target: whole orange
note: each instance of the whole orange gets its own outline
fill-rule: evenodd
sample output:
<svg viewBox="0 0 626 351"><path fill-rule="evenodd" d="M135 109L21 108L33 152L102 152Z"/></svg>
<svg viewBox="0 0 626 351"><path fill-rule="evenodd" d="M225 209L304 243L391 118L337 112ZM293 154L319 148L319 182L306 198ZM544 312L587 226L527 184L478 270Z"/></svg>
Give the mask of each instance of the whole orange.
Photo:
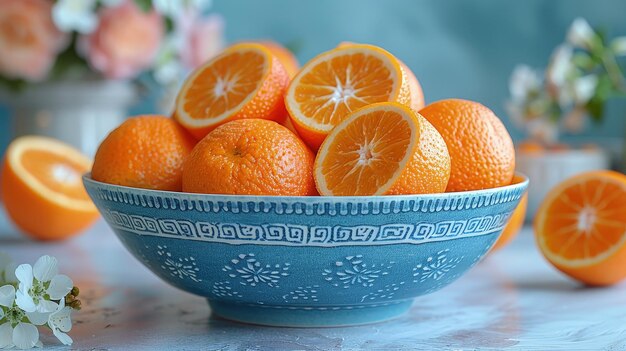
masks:
<svg viewBox="0 0 626 351"><path fill-rule="evenodd" d="M252 195L276 195L293 196L316 195L313 174L314 155L296 135L285 127L275 122L261 119L243 119L229 122L215 129L199 142L187 159L183 167L183 191L195 193Z"/></svg>
<svg viewBox="0 0 626 351"><path fill-rule="evenodd" d="M419 111L441 134L447 145L451 160L451 175L446 191L451 192L485 189L503 186L510 184L513 178L515 166L515 156L514 145L508 132L498 117L488 108L477 102L459 99L448 99L432 103Z"/></svg>
<svg viewBox="0 0 626 351"><path fill-rule="evenodd" d="M196 140L171 118L155 115L144 115L135 117L127 120L109 134L99 147L96 153L91 175L94 180L107 183L139 188L174 191L180 191L182 187L182 166L185 159L192 149Z"/></svg>
<svg viewBox="0 0 626 351"><path fill-rule="evenodd" d="M2 168L1 181L4 205L10 218L22 230L31 237L41 240L57 240L71 237L91 225L98 217L98 212L88 196L82 184L82 174L87 172L91 166L91 160L72 147L54 139L36 136L26 136L15 139L8 147Z"/></svg>

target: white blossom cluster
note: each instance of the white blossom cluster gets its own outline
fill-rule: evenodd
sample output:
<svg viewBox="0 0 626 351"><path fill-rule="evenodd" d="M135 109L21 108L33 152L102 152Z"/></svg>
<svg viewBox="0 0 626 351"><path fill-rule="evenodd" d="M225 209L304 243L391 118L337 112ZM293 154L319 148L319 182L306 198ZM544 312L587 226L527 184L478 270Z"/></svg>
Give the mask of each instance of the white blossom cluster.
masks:
<svg viewBox="0 0 626 351"><path fill-rule="evenodd" d="M64 345L72 345L72 340L68 334L72 327L71 314L73 309L80 309L80 302L76 298L79 292L69 277L58 273L58 263L56 258L47 255L39 258L34 265L27 264L15 265L8 256L0 253L0 348L11 348L28 349L42 346L39 337L39 327L47 327Z"/></svg>
<svg viewBox="0 0 626 351"><path fill-rule="evenodd" d="M556 142L560 129L576 132L583 129L586 116L596 113L597 120L601 118L601 108L605 100L609 98L606 87L600 87L602 80L611 83L609 88L614 90L625 89L623 76L614 58L626 55L626 37L617 37L607 44L601 36L583 18L577 18L569 28L565 42L555 49L545 72L534 69L526 65L517 65L510 78L509 87L511 97L506 106L509 116L521 127L525 128L531 138L548 144Z"/></svg>

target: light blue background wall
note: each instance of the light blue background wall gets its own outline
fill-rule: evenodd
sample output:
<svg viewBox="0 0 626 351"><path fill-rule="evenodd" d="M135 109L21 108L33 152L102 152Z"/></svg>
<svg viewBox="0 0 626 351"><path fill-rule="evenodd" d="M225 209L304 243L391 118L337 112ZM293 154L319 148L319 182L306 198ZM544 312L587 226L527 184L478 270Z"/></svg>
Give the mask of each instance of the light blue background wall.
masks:
<svg viewBox="0 0 626 351"><path fill-rule="evenodd" d="M515 139L521 139L521 133L511 126L502 106L508 96L507 83L510 72L517 63L527 63L534 66L544 66L552 49L563 40L568 26L575 17L582 16L595 26L605 27L613 34L626 35L626 1L620 0L523 0L377 0L317 0L313 1L279 0L215 0L213 10L225 17L227 25L226 36L229 41L260 38L272 38L283 43L297 43L299 59L304 62L320 52L331 48L341 41L367 42L383 46L406 62L414 71L424 87L427 102L449 97L460 97L479 101L490 107L508 124ZM626 103L611 103L607 115L607 122L603 126L591 128L587 135L598 137L621 137L625 129ZM0 111L1 143L3 146L9 138L6 108ZM151 112L154 101L134 107L132 113Z"/></svg>

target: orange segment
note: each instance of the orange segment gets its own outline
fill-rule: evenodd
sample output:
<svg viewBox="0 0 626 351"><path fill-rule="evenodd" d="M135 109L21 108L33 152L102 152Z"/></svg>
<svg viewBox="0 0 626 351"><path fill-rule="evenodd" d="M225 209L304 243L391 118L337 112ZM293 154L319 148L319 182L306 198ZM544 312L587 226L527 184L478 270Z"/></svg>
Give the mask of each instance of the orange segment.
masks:
<svg viewBox="0 0 626 351"><path fill-rule="evenodd" d="M97 211L83 188L81 176L91 168L91 161L72 147L50 138L28 136L19 138L12 142L7 151L2 171L2 187L4 203L8 213L17 226L35 238L46 240L61 239L72 235L88 226L97 218Z"/></svg>
<svg viewBox="0 0 626 351"><path fill-rule="evenodd" d="M290 84L285 97L285 104L296 129L300 135L312 148L317 149L331 130L345 119L348 114L363 106L374 103L387 101L398 102L406 105L410 104L409 86L400 64L396 58L386 51L376 46L356 44L337 48L322 54L309 61L294 78Z"/></svg>
<svg viewBox="0 0 626 351"><path fill-rule="evenodd" d="M249 43L241 43L232 46L216 57L197 69L186 81L181 89L177 98L174 117L196 137L201 138L218 126L231 120L249 118L260 118L281 121L285 114L283 96L289 79L284 67L268 48L261 44Z"/></svg>
<svg viewBox="0 0 626 351"><path fill-rule="evenodd" d="M450 170L450 159L443 139L427 121L407 107L396 103L378 103L363 108L351 114L333 130L322 144L315 161L314 175L318 190L321 195L372 195L441 192L445 190Z"/></svg>
<svg viewBox="0 0 626 351"><path fill-rule="evenodd" d="M398 59L408 84L411 100L409 106L417 112L425 106L425 101L422 87L412 70L408 67L405 63ZM351 42L343 41L338 46L339 48L343 48L358 44Z"/></svg>
<svg viewBox="0 0 626 351"><path fill-rule="evenodd" d="M578 280L593 285L605 285L615 283L626 277L626 176L612 171L595 171L582 174L569 179L559 185L549 193L540 208L534 223L538 245L546 258L559 269Z"/></svg>
<svg viewBox="0 0 626 351"><path fill-rule="evenodd" d="M20 159L21 165L25 172L46 188L65 197L87 201L91 203L89 198L82 185L81 176L86 170L84 161L87 159L76 160L70 159L66 156L53 153L48 150L31 149L24 151Z"/></svg>

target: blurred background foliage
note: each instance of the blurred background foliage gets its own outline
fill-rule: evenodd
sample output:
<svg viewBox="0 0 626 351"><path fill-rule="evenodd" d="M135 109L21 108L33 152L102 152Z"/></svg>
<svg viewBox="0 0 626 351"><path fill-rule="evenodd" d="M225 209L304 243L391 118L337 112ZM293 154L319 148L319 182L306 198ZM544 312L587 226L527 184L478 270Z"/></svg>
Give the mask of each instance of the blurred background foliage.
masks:
<svg viewBox="0 0 626 351"><path fill-rule="evenodd" d="M366 42L382 46L406 62L413 70L423 86L427 102L449 97L459 97L479 101L493 109L507 125L514 139L519 140L523 138L522 132L514 127L505 113L504 104L509 96L508 79L514 67L520 63L543 68L554 47L561 42L572 20L577 17L584 17L595 27L602 28L609 36L626 35L626 0L527 0L523 1L507 0L448 0L444 1L422 0L327 0L305 1L270 0L214 0L211 12L221 14L226 20L226 37L229 42L242 40L271 38L294 49L301 63L343 41ZM621 140L626 129L626 102L614 100L607 107L605 124L593 126L581 136L565 136L565 140L584 139L598 141ZM8 145L10 130L8 110L0 105L0 149ZM157 96L146 96L132 108L131 114L155 112Z"/></svg>

